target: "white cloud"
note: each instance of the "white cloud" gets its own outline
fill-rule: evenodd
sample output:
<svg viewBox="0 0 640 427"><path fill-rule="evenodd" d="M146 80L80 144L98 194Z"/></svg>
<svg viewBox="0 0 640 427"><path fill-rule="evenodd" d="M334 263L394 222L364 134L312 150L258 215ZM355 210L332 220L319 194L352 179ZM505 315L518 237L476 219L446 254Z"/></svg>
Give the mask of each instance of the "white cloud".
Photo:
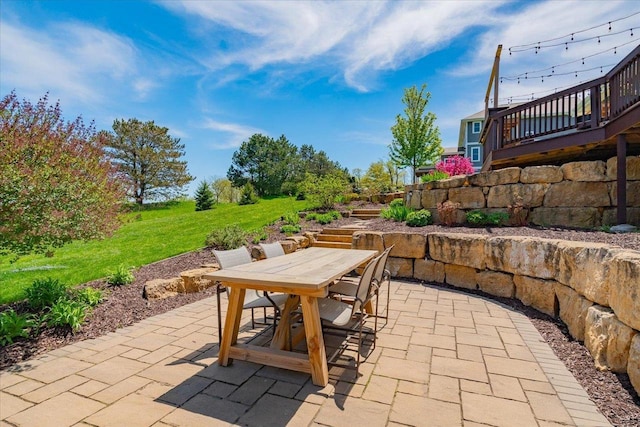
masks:
<svg viewBox="0 0 640 427"><path fill-rule="evenodd" d="M66 103L95 104L113 96L114 82L132 89L140 95L146 93L153 85L149 79L137 79L137 51L132 42L127 38L83 24L72 22L60 22L41 29L31 28L16 22L3 21L0 27L0 38L5 48L0 49L0 59L2 66L2 86L8 90L16 89L21 97L37 98L48 91L53 99L62 98Z"/></svg>
<svg viewBox="0 0 640 427"><path fill-rule="evenodd" d="M219 140L220 142L213 143L212 147L216 149L226 149L238 147L253 134L266 132L258 128L234 123L222 122L207 118L204 121L200 127L211 130L216 134L220 136Z"/></svg>

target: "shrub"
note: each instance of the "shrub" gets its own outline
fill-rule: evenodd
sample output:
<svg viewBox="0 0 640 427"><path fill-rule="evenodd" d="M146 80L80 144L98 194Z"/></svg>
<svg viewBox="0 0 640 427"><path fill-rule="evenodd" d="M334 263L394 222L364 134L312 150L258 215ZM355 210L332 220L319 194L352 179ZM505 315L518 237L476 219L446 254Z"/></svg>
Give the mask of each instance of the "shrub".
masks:
<svg viewBox="0 0 640 427"><path fill-rule="evenodd" d="M89 287L74 292L74 299L79 302L84 304L90 307L94 307L98 305L103 299L103 293L101 290Z"/></svg>
<svg viewBox="0 0 640 427"><path fill-rule="evenodd" d="M247 239L247 233L237 225L229 225L222 228L215 229L206 237L205 246L220 250L226 250L235 249L245 244Z"/></svg>
<svg viewBox="0 0 640 427"><path fill-rule="evenodd" d="M461 205L459 203L455 203L448 200L438 204L437 208L440 220L441 223L447 226L453 226L456 222L457 211Z"/></svg>
<svg viewBox="0 0 640 427"><path fill-rule="evenodd" d="M18 314L12 309L0 313L0 345L5 346L13 343L15 339L20 337L27 338L30 333L32 328L37 327L37 322L33 316L34 315Z"/></svg>
<svg viewBox="0 0 640 427"><path fill-rule="evenodd" d="M69 327L74 332L80 328L86 317L87 313L87 306L77 301L75 301L62 299L52 306L50 311L45 315L44 319L48 326L53 327Z"/></svg>
<svg viewBox="0 0 640 427"><path fill-rule="evenodd" d="M67 297L67 290L65 285L59 282L59 280L50 278L43 279L36 279L31 286L25 289L25 293L29 307L33 310L40 311L55 304L59 300Z"/></svg>
<svg viewBox="0 0 640 427"><path fill-rule="evenodd" d="M285 224L295 225L300 223L300 218L297 212L290 212L285 214L282 218Z"/></svg>
<svg viewBox="0 0 640 427"><path fill-rule="evenodd" d="M336 199L339 195L345 194L348 190L349 186L344 174L336 172L320 177L307 173L305 180L302 185L302 190L309 199L318 204L321 208L330 209L334 206Z"/></svg>
<svg viewBox="0 0 640 427"><path fill-rule="evenodd" d="M309 221L316 220L317 218L320 214L319 214L315 212L311 212L306 215L305 219Z"/></svg>
<svg viewBox="0 0 640 427"><path fill-rule="evenodd" d="M239 205L256 204L259 200L259 199L252 184L248 182L243 186L239 202L238 201Z"/></svg>
<svg viewBox="0 0 640 427"><path fill-rule="evenodd" d="M431 223L432 219L431 214L428 210L423 209L415 212L410 212L407 216L406 222L407 226L416 227L420 227L425 226Z"/></svg>
<svg viewBox="0 0 640 427"><path fill-rule="evenodd" d="M479 225L486 224L487 220L487 215L484 213L480 211L475 210L466 213L466 218L467 222L473 225Z"/></svg>
<svg viewBox="0 0 640 427"><path fill-rule="evenodd" d="M107 278L107 283L113 286L121 286L129 284L134 281L134 276L132 272L131 273L132 268L128 267L123 264L120 264L113 273L110 274Z"/></svg>
<svg viewBox="0 0 640 427"><path fill-rule="evenodd" d="M457 156L450 157L436 163L436 170L438 171L447 173L449 176L464 175L474 174L474 169L470 159L466 157Z"/></svg>
<svg viewBox="0 0 640 427"><path fill-rule="evenodd" d="M509 218L508 214L504 212L494 212L487 215L487 224L492 225L500 226L507 222Z"/></svg>
<svg viewBox="0 0 640 427"><path fill-rule="evenodd" d="M300 225L299 225L286 224L281 227L281 232L286 234L287 235L291 235L300 232L301 228Z"/></svg>
<svg viewBox="0 0 640 427"><path fill-rule="evenodd" d="M322 225L330 224L334 219L334 217L329 213L324 213L326 214L318 214L315 221Z"/></svg>
<svg viewBox="0 0 640 427"><path fill-rule="evenodd" d="M263 228L261 229L255 230L251 232L250 231L252 243L257 244L268 239L268 232Z"/></svg>
<svg viewBox="0 0 640 427"><path fill-rule="evenodd" d="M412 212L412 209L404 205L403 199L394 199L390 204L388 208L381 211L381 216L386 219L390 219L398 222L402 222L406 220L409 213Z"/></svg>
<svg viewBox="0 0 640 427"><path fill-rule="evenodd" d="M332 217L332 219L337 220L341 218L342 216L339 211L333 210L326 213Z"/></svg>
<svg viewBox="0 0 640 427"><path fill-rule="evenodd" d="M427 174L421 176L421 182L429 182L442 180L448 178L450 175L446 172L437 170L433 170Z"/></svg>

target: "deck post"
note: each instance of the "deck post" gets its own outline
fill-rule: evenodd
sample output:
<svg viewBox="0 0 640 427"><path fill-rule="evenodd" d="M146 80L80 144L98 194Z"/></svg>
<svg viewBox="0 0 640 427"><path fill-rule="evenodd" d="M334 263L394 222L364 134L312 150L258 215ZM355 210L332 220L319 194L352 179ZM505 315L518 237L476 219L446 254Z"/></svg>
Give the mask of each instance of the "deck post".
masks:
<svg viewBox="0 0 640 427"><path fill-rule="evenodd" d="M627 220L626 211L627 198L626 189L627 178L626 169L626 139L624 134L619 134L617 138L617 225L626 224Z"/></svg>

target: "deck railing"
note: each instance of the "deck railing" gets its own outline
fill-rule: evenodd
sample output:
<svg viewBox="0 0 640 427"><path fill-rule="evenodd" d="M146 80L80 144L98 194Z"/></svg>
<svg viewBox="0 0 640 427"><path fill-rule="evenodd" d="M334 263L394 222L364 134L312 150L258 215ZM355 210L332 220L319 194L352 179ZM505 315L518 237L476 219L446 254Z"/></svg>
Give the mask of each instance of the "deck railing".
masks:
<svg viewBox="0 0 640 427"><path fill-rule="evenodd" d="M484 146L484 161L490 156L492 151L511 146L523 144L543 144L546 139L597 127L615 120L640 101L640 44L617 65L604 76L542 98L517 106L505 109L491 109L481 138Z"/></svg>

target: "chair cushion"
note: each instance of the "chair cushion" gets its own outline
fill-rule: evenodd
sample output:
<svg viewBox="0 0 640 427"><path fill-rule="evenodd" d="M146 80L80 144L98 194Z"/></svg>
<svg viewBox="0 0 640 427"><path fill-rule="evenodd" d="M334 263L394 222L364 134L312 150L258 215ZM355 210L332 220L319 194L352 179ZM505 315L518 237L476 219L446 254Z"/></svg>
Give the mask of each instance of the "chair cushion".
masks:
<svg viewBox="0 0 640 427"><path fill-rule="evenodd" d="M263 296L249 301L243 305L243 309L259 308L266 307L273 307L273 304L267 298ZM270 294L269 296L275 303L279 308L283 308L288 297L288 294Z"/></svg>
<svg viewBox="0 0 640 427"><path fill-rule="evenodd" d="M348 304L328 298L323 298L318 300L318 305L320 318L335 325L342 326L348 324L351 318L353 307Z"/></svg>

